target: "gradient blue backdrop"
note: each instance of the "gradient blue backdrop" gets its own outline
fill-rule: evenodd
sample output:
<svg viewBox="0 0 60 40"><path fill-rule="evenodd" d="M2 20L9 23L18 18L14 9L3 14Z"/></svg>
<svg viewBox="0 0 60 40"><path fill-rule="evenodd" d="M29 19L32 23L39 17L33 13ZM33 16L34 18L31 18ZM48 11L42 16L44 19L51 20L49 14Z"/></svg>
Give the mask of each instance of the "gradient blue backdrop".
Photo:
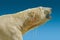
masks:
<svg viewBox="0 0 60 40"><path fill-rule="evenodd" d="M0 15L8 14L12 14L26 9L39 6L51 7L52 9L52 19L50 21L45 24L40 26L41 27L35 28L35 29L30 31L23 36L24 40L60 40L60 0L0 0Z"/></svg>

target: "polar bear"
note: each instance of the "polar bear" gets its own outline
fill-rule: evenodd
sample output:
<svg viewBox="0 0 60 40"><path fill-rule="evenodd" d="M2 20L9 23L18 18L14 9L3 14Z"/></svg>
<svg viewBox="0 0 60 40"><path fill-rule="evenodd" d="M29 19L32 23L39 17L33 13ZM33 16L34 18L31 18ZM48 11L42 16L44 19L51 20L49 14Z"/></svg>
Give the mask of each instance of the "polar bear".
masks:
<svg viewBox="0 0 60 40"><path fill-rule="evenodd" d="M50 19L51 9L52 8L46 7L35 7L37 8L32 8L19 12L18 12L14 14L9 14L0 16L0 40L23 40L22 35L24 34L31 29L37 27L37 26L42 24L49 20Z"/></svg>

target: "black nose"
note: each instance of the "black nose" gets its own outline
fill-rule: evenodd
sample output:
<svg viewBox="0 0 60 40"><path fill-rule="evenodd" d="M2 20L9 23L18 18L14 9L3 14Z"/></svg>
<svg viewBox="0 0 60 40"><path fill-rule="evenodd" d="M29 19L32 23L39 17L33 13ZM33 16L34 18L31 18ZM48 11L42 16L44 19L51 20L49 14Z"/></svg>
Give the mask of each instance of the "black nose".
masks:
<svg viewBox="0 0 60 40"><path fill-rule="evenodd" d="M48 14L47 13L46 18L50 19L50 15Z"/></svg>

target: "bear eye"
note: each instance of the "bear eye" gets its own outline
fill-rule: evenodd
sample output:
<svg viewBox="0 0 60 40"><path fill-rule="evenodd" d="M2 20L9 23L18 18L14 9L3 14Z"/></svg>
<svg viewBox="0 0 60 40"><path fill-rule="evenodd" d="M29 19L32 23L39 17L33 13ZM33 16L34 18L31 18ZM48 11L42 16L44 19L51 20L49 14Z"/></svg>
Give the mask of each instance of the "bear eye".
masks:
<svg viewBox="0 0 60 40"><path fill-rule="evenodd" d="M31 17L33 17L34 13L35 12L31 12L27 14Z"/></svg>
<svg viewBox="0 0 60 40"><path fill-rule="evenodd" d="M45 14L49 14L49 11L45 10L44 13Z"/></svg>

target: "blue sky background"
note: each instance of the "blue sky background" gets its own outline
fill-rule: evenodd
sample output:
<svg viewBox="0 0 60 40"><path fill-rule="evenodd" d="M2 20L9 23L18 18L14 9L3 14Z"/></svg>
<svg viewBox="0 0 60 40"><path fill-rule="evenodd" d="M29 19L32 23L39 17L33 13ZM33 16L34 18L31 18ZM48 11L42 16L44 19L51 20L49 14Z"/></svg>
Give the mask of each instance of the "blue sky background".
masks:
<svg viewBox="0 0 60 40"><path fill-rule="evenodd" d="M0 15L8 14L12 14L26 9L39 6L51 7L52 9L52 19L50 21L45 24L40 26L41 27L35 28L35 29L28 32L23 36L24 40L60 40L60 0L0 0Z"/></svg>

